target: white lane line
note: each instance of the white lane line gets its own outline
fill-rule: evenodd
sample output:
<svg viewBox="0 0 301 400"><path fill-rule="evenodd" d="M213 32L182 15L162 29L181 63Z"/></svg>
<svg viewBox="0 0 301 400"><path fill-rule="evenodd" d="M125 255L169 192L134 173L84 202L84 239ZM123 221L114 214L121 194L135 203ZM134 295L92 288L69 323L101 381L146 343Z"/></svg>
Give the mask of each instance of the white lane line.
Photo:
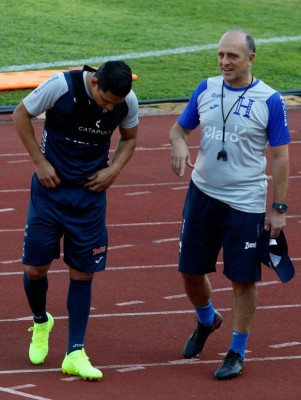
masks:
<svg viewBox="0 0 301 400"><path fill-rule="evenodd" d="M174 221L168 222L160 221L158 222L143 222L139 223L115 224L107 224L108 229L109 228L113 228L118 227L116 228L126 227L124 228L132 227L143 226L141 227L154 226L174 225L178 225L181 224L181 221ZM20 229L19 228L15 229L0 229L0 233L4 233L17 232L24 231L24 228Z"/></svg>
<svg viewBox="0 0 301 400"><path fill-rule="evenodd" d="M28 153L8 153L10 154L5 153L1 154L3 153L0 153L0 157L14 157L18 156L16 157L23 156L21 157L25 156L29 156Z"/></svg>
<svg viewBox="0 0 301 400"><path fill-rule="evenodd" d="M152 241L152 242L157 244L169 242L174 241L179 241L179 237L175 237L177 238L171 238L156 240Z"/></svg>
<svg viewBox="0 0 301 400"><path fill-rule="evenodd" d="M155 221L153 222L143 222L127 223L107 224L108 229L109 228L116 228L114 227L120 228L125 227L125 228L141 226L143 227L154 226L174 225L178 225L182 223L181 221ZM24 229L22 228L17 228L13 229L0 229L0 233L4 233L17 232L24 231ZM295 215L288 215L287 214L286 219L300 219L301 215ZM1 194L1 189L0 192Z"/></svg>
<svg viewBox="0 0 301 400"><path fill-rule="evenodd" d="M22 261L22 259L14 259L16 260L12 260L0 261L0 264L9 264L18 263Z"/></svg>
<svg viewBox="0 0 301 400"><path fill-rule="evenodd" d="M110 271L131 270L137 270L164 268L177 268L179 264L166 264L164 265L146 265L128 266L112 267L108 267L107 266L106 271ZM23 274L23 271L11 271L7 272L0 272L0 276L19 275ZM4 265L17 263L21 263L23 261L20 259L15 259L17 260L12 260L0 261L0 264L4 264ZM256 284L259 286L264 286L279 283L281 283L277 281L276 281L269 282L263 282ZM67 269L53 270L52 269L47 272L50 273L67 273L68 271ZM301 258L291 258L292 261L296 262L301 260ZM222 291L227 290L229 289L213 289L216 291ZM222 264L222 262L217 262L218 265Z"/></svg>
<svg viewBox="0 0 301 400"><path fill-rule="evenodd" d="M82 378L78 376L71 376L67 378L62 378L59 380L63 381L67 381L66 382L77 380L81 380Z"/></svg>
<svg viewBox="0 0 301 400"><path fill-rule="evenodd" d="M118 224L109 224L106 226L111 227L128 227L145 226L156 226L173 225L177 225L181 224L181 221L169 221L171 222L165 221L158 221L156 222L142 222L136 223Z"/></svg>
<svg viewBox="0 0 301 400"><path fill-rule="evenodd" d="M176 186L177 184L176 182L163 182L161 183L151 183L131 184L125 184L113 185L109 188L112 189L118 189L123 188L127 189L134 188L144 188L161 187ZM0 190L0 194L3 193L12 193L25 192L29 192L31 188L20 188L18 189L2 189ZM189 182L178 182L179 185L189 184Z"/></svg>
<svg viewBox="0 0 301 400"><path fill-rule="evenodd" d="M165 187L172 186L177 187L177 185L180 186L189 185L189 181L185 182L180 181L182 182L175 183L177 182L169 182L155 183L123 184L113 185L109 188L111 189L128 188L142 187L146 188L153 187ZM30 189L24 189L18 188L20 189L2 189L0 190L0 194L3 193L30 192ZM296 176L290 176L289 179L301 179L301 178L300 174ZM287 215L286 218L292 218L298 217L295 215ZM272 176L267 176L268 180L272 179ZM173 190L175 190L174 187Z"/></svg>
<svg viewBox="0 0 301 400"><path fill-rule="evenodd" d="M227 354L227 352L222 352L224 353L219 353L217 354L223 357L225 357ZM245 350L245 353L251 353L253 352L249 350Z"/></svg>
<svg viewBox="0 0 301 400"><path fill-rule="evenodd" d="M168 264L166 265L159 265L139 266L134 266L114 267L110 267L106 268L106 271L110 271L131 270L138 270L164 268L173 268L177 267L177 264ZM0 276L21 275L23 275L24 271L16 271L12 272L0 272ZM50 270L47 272L51 274L64 273L69 273L68 269L62 269L60 270ZM18 261L21 262L21 259Z"/></svg>
<svg viewBox="0 0 301 400"><path fill-rule="evenodd" d="M146 303L144 301L136 300L137 301L132 301L120 303L117 303L114 305L119 306L126 306L131 305L142 304Z"/></svg>
<svg viewBox="0 0 301 400"><path fill-rule="evenodd" d="M7 164L14 164L23 163L27 163L31 161L32 160L18 160L14 161L7 161Z"/></svg>
<svg viewBox="0 0 301 400"><path fill-rule="evenodd" d="M172 295L163 297L163 299L170 300L182 298L184 298L188 296L185 294L179 294L177 295Z"/></svg>
<svg viewBox="0 0 301 400"><path fill-rule="evenodd" d="M170 300L187 297L185 296L188 296L184 293L185 294L180 294L167 296L163 297L163 299ZM278 284L281 282L277 281L271 281L267 282L263 282L257 283L257 286L265 286ZM223 288L219 288L211 290L214 292L217 292L232 291L232 287L227 287Z"/></svg>
<svg viewBox="0 0 301 400"><path fill-rule="evenodd" d="M120 373L126 372L130 372L140 370L146 369L144 368L146 367L139 365L135 366L129 367L118 369L115 370L118 372L122 372Z"/></svg>
<svg viewBox="0 0 301 400"><path fill-rule="evenodd" d="M132 317L147 317L167 315L173 315L194 314L196 310L189 309L191 310L179 310L165 311L143 312L130 312L126 313L96 314L90 314L90 318L109 318ZM257 307L257 311L260 310L273 310L288 309L301 308L301 304L286 304L282 305L261 306ZM32 321L32 316L27 316L25 317L0 319L0 323ZM221 312L232 312L232 308L218 308L217 310ZM64 316L55 316L55 319L60 320L64 320L68 319L68 315Z"/></svg>
<svg viewBox="0 0 301 400"><path fill-rule="evenodd" d="M168 361L168 365L179 365L194 364L198 363L199 360L197 358L194 358L190 359L181 359L170 361ZM207 363L206 360L205 363Z"/></svg>
<svg viewBox="0 0 301 400"><path fill-rule="evenodd" d="M172 190L187 190L188 186L187 184L186 186L182 186L173 188L170 189Z"/></svg>
<svg viewBox="0 0 301 400"><path fill-rule="evenodd" d="M271 345L268 347L275 348L283 348L295 346L301 345L301 343L299 342L287 342L289 343L285 343L279 344Z"/></svg>
<svg viewBox="0 0 301 400"><path fill-rule="evenodd" d="M16 209L12 208L7 208L3 209L0 209L0 213L1 213L4 212L2 213L7 212L13 211Z"/></svg>
<svg viewBox="0 0 301 400"><path fill-rule="evenodd" d="M108 249L109 251L119 249L133 247L135 246L131 244L122 244L124 245L109 246Z"/></svg>
<svg viewBox="0 0 301 400"><path fill-rule="evenodd" d="M145 192L139 192L125 193L126 196L135 196L147 194L151 194L153 192L147 191L143 191Z"/></svg>
<svg viewBox="0 0 301 400"><path fill-rule="evenodd" d="M30 191L29 187L28 189L4 189L0 190L0 193L15 193L24 192L28 192Z"/></svg>
<svg viewBox="0 0 301 400"><path fill-rule="evenodd" d="M269 281L267 282L260 282L255 285L260 286L266 286L271 285L278 284L281 282L279 281Z"/></svg>
<svg viewBox="0 0 301 400"><path fill-rule="evenodd" d="M170 361L159 363L145 363L135 364L113 365L106 365L94 366L101 370L113 369L114 370L126 369L139 368L139 369L144 368L163 367L167 366L167 367L183 365L199 364L216 364L221 362L223 360L219 359L204 360L196 359L182 359L178 360ZM61 372L61 368L54 368L42 369L37 368L33 369L4 370L0 371L0 375L17 374L26 374L33 373L31 374L39 373ZM246 358L245 362L252 362L291 361L301 360L301 355L294 356L268 357Z"/></svg>
<svg viewBox="0 0 301 400"><path fill-rule="evenodd" d="M9 389L17 390L22 389L34 387L37 385L29 384L25 384L27 385L23 385L11 387Z"/></svg>
<svg viewBox="0 0 301 400"><path fill-rule="evenodd" d="M164 265L146 265L130 266L112 267L108 267L107 266L106 271L110 271L131 270L137 270L164 268L177 268L179 264L166 264ZM11 271L7 272L0 272L0 276L19 275L23 274L23 271ZM19 263L23 260L19 259L18 259L16 260L0 261L0 264L6 264ZM67 269L53 270L52 269L47 272L50 273L54 273L52 274L61 273L67 273L68 271ZM271 283L263 282L256 284L259 286L271 285L272 284L281 283L277 281L272 281ZM301 260L301 258L291 258L291 260L295 262ZM227 290L229 289L213 289L216 291L222 291ZM223 263L221 262L217 262L218 265Z"/></svg>
<svg viewBox="0 0 301 400"><path fill-rule="evenodd" d="M0 391L7 393L9 393L13 395L27 398L37 400L51 400L51 399L43 397L33 395L21 392L8 388L0 387Z"/></svg>

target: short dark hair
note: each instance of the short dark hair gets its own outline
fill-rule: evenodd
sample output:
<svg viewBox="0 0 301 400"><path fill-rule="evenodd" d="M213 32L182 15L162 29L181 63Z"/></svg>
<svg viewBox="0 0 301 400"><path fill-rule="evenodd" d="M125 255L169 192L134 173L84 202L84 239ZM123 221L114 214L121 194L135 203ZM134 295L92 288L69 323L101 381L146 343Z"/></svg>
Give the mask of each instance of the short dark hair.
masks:
<svg viewBox="0 0 301 400"><path fill-rule="evenodd" d="M125 62L121 61L109 61L104 64L96 71L95 76L98 81L98 88L106 92L110 92L114 95L120 97L126 97L130 91L132 86L132 73L131 69Z"/></svg>
<svg viewBox="0 0 301 400"><path fill-rule="evenodd" d="M246 34L246 38L247 48L250 54L253 53L255 53L256 49L255 42L253 38L247 33Z"/></svg>

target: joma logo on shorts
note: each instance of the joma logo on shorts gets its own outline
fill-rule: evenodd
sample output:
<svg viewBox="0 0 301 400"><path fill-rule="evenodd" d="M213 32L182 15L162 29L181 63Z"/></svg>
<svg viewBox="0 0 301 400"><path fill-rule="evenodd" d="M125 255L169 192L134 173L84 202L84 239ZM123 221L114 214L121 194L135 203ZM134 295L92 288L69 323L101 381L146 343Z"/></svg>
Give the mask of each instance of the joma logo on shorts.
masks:
<svg viewBox="0 0 301 400"><path fill-rule="evenodd" d="M102 246L98 248L94 248L93 251L93 256L97 255L98 254L106 252L107 249L106 246Z"/></svg>
<svg viewBox="0 0 301 400"><path fill-rule="evenodd" d="M245 248L243 249L256 248L256 241L255 243L245 242Z"/></svg>

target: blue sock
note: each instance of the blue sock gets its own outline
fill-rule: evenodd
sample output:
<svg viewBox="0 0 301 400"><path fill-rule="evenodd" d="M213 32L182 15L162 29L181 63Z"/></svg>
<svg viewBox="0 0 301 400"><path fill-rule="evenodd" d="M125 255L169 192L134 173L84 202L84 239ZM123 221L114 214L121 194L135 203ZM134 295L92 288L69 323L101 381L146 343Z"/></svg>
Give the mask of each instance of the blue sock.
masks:
<svg viewBox="0 0 301 400"><path fill-rule="evenodd" d="M23 282L24 288L28 301L29 305L34 316L34 323L42 323L47 322L48 318L46 312L46 295L48 288L48 280L47 275L41 279L35 280L30 280L27 275L25 271L23 277Z"/></svg>
<svg viewBox="0 0 301 400"><path fill-rule="evenodd" d="M81 350L84 346L84 342L85 334L89 316L91 303L92 281L86 281L70 280L70 281L67 299L67 307L69 314L69 327L68 344L67 355L73 351L77 350Z"/></svg>
<svg viewBox="0 0 301 400"><path fill-rule="evenodd" d="M209 301L209 302L206 306L200 307L195 307L195 311L196 310L199 322L206 326L210 326L213 325L214 320L215 316L215 311L212 305L211 301Z"/></svg>
<svg viewBox="0 0 301 400"><path fill-rule="evenodd" d="M232 350L240 354L243 360L245 357L245 353L247 342L249 337L249 333L240 333L233 330L232 335L232 340L229 350Z"/></svg>

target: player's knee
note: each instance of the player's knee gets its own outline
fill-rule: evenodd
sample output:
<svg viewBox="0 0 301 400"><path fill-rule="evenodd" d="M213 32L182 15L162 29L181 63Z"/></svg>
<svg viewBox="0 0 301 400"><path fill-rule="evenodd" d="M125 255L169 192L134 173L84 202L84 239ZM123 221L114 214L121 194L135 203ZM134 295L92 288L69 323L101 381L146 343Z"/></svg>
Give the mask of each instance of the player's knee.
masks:
<svg viewBox="0 0 301 400"><path fill-rule="evenodd" d="M181 274L183 279L186 284L195 285L197 285L204 284L206 280L205 275L193 274L189 274L183 273Z"/></svg>
<svg viewBox="0 0 301 400"><path fill-rule="evenodd" d="M83 281L92 281L94 276L94 273L92 272L85 272L76 270L70 267L69 268L70 279L74 280Z"/></svg>
<svg viewBox="0 0 301 400"><path fill-rule="evenodd" d="M39 267L27 266L25 268L25 272L29 280L36 280L41 279L48 274L47 273L47 272L49 268L49 265L45 266L37 266Z"/></svg>

